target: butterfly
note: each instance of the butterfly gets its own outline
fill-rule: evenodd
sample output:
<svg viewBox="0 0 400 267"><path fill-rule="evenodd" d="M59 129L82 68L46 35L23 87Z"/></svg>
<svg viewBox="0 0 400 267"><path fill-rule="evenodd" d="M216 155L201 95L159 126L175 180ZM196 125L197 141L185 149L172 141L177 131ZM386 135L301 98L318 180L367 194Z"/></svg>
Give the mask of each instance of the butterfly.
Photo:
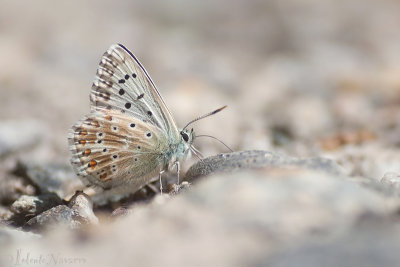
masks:
<svg viewBox="0 0 400 267"><path fill-rule="evenodd" d="M193 122L221 111L225 106L191 121L179 131L168 108L152 80L138 59L124 46L120 44L114 44L102 55L90 93L90 113L86 115L73 126L69 133L69 148L72 154L71 162L75 172L85 185L100 188L113 194L122 194L133 193L156 178L160 178L160 188L162 192L161 173L176 165L179 185L180 162L187 157L189 151L196 153L193 143L195 136L193 129L189 130L187 126Z"/></svg>

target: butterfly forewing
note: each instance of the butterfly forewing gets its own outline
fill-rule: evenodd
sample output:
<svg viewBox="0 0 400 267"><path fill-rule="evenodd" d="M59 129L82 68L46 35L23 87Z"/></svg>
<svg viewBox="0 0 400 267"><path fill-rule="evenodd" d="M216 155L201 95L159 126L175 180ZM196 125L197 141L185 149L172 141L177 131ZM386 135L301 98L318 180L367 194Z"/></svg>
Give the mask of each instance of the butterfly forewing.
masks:
<svg viewBox="0 0 400 267"><path fill-rule="evenodd" d="M92 109L94 111L114 110L127 115L152 124L164 131L166 135L175 140L179 139L179 134L172 116L151 79L144 68L136 58L123 46L119 44L114 44L104 54L100 62L92 88L90 97Z"/></svg>

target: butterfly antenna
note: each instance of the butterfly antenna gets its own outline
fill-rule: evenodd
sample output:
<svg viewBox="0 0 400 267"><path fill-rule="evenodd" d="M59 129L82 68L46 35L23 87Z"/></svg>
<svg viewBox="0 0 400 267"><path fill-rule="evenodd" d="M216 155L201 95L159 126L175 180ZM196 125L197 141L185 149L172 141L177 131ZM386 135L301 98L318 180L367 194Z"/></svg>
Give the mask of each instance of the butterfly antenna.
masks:
<svg viewBox="0 0 400 267"><path fill-rule="evenodd" d="M221 111L227 107L227 105L224 106L213 111L199 117L193 120L188 123L187 124L182 130L182 131L186 129L189 125L197 121L213 115Z"/></svg>
<svg viewBox="0 0 400 267"><path fill-rule="evenodd" d="M196 135L195 138L202 137L208 137L214 139L218 141L228 149L231 151L229 152L234 152L231 148L222 141L219 139L213 136L209 135Z"/></svg>

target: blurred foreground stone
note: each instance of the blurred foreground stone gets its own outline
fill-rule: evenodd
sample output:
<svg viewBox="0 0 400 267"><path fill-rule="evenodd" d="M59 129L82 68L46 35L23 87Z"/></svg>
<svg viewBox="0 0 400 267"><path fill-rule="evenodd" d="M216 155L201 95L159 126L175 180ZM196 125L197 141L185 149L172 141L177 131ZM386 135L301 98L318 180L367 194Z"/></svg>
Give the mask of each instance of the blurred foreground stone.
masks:
<svg viewBox="0 0 400 267"><path fill-rule="evenodd" d="M318 241L308 243L303 246L295 246L289 249L271 257L263 257L253 266L286 267L311 266L338 267L336 266L349 267L361 266L365 267L392 266L399 266L400 262L400 257L397 255L400 248L400 229L387 221L377 220L373 218L366 218L359 225L346 235L341 235L336 239L324 242Z"/></svg>
<svg viewBox="0 0 400 267"><path fill-rule="evenodd" d="M29 251L31 256L59 254L66 258L95 266L126 265L151 266L169 265L176 266L263 266L270 264L277 266L297 266L296 261L304 262L308 266L322 266L312 264L312 260L306 257L316 258L319 264L325 258L318 254L319 251L331 261L328 266L355 266L348 263L371 263L363 266L379 266L378 263L389 263L399 267L400 259L394 256L393 251L400 246L400 232L396 226L399 208L398 199L384 193L387 188L381 183L381 188L365 187L356 180L352 181L346 176L311 169L301 165L296 168L276 167L263 168L212 175L202 180L173 198L157 195L150 204L130 206L130 211L110 222L77 232L72 232L61 227L53 227L51 232L45 233L41 239L27 236L22 240L8 238L8 245L0 251L0 264L7 265L19 249L26 255ZM376 252L383 257L373 257ZM376 245L376 239L384 246ZM385 261L385 255L392 256ZM366 257L364 262L359 255ZM381 254L381 249L388 249ZM350 251L345 248L354 247Z"/></svg>

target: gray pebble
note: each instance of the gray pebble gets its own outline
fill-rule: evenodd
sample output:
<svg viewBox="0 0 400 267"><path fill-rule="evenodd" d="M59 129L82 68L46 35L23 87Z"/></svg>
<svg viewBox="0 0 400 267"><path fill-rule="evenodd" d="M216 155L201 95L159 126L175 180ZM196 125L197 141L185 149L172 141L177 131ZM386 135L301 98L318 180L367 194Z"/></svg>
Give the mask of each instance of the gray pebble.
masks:
<svg viewBox="0 0 400 267"><path fill-rule="evenodd" d="M78 187L82 185L79 180L74 173L70 165L46 165L44 166L40 165L28 164L24 162L18 162L17 167L15 171L18 175L26 178L39 189L41 193L52 192L58 194L60 198L64 198Z"/></svg>
<svg viewBox="0 0 400 267"><path fill-rule="evenodd" d="M93 212L93 203L90 197L84 193L82 192L77 192L71 199L68 206L73 210L73 219L83 224L96 224L98 223L98 219Z"/></svg>
<svg viewBox="0 0 400 267"><path fill-rule="evenodd" d="M24 178L12 175L8 175L3 178L0 178L0 203L4 205L10 205L22 195L31 195L35 194L37 190L35 188L33 185L28 184Z"/></svg>
<svg viewBox="0 0 400 267"><path fill-rule="evenodd" d="M27 218L35 216L51 208L62 204L62 200L54 193L48 193L50 194L45 194L37 196L31 196L23 195L11 205L11 211L14 212L13 221L18 225L25 223Z"/></svg>
<svg viewBox="0 0 400 267"><path fill-rule="evenodd" d="M78 224L72 219L73 213L72 209L65 205L59 205L52 208L36 216L31 219L25 224L23 228L34 232L39 232L45 229L60 227L64 227L72 229L78 228L79 224Z"/></svg>
<svg viewBox="0 0 400 267"><path fill-rule="evenodd" d="M65 227L69 229L75 229L79 228L84 225L91 224L98 224L98 219L94 214L92 210L92 203L89 197L85 194L81 192L77 192L71 199L68 205L59 205L52 208L42 213L31 219L24 225L24 229L29 230L36 232L41 231L45 229L61 227Z"/></svg>
<svg viewBox="0 0 400 267"><path fill-rule="evenodd" d="M14 215L14 213L7 208L6 208L2 206L0 206L0 225L3 221L3 223L8 224L10 220L11 220Z"/></svg>
<svg viewBox="0 0 400 267"><path fill-rule="evenodd" d="M176 195L180 193L181 191L186 190L192 185L186 181L184 181L178 185L173 183L168 185L167 190L168 194L172 195Z"/></svg>

